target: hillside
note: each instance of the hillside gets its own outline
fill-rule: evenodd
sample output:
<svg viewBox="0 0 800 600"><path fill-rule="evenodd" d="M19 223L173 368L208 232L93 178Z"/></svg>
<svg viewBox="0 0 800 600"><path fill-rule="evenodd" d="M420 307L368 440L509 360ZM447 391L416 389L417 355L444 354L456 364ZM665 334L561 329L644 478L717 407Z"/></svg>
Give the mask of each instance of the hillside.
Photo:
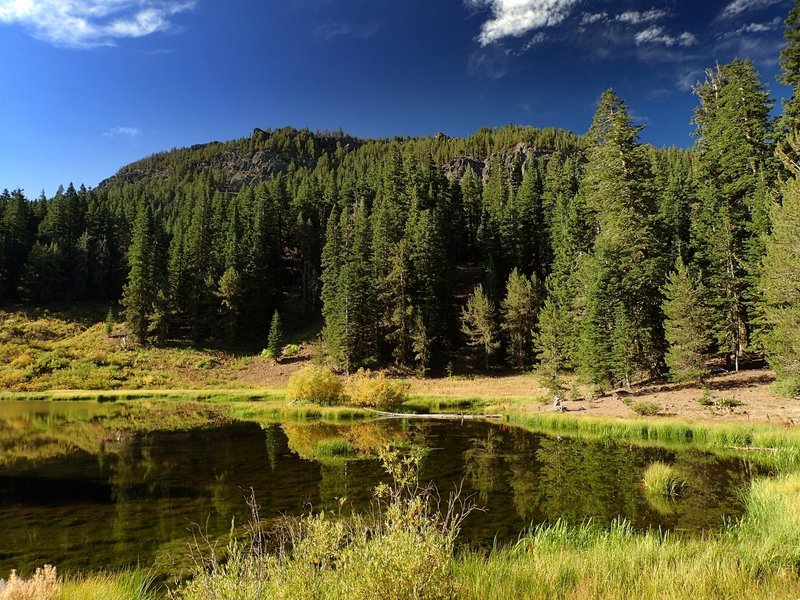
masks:
<svg viewBox="0 0 800 600"><path fill-rule="evenodd" d="M468 138L453 138L440 133L430 137L368 140L354 137L341 132L311 132L306 129L299 130L289 127L273 130L254 129L250 137L224 142L216 141L158 153L122 167L116 174L100 182L98 189L111 188L140 183L159 178L186 177L210 172L214 174L221 188L231 192L268 180L277 175L301 169L312 171L321 159L338 165L345 156L356 153L364 146L366 153L380 152L391 144L415 147L418 153L431 152L449 179L460 179L469 167L487 181L493 161L501 159L510 171L514 163L526 164L531 158L546 157L556 152L570 152L583 145L580 137L566 131L528 127L509 126L498 130L483 129Z"/></svg>

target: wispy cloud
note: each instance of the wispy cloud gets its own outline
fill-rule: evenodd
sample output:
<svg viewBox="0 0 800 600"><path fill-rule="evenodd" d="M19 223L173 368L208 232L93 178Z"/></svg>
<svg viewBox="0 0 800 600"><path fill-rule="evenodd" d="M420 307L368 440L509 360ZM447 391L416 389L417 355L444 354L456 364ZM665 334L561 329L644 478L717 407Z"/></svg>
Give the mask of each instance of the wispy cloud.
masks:
<svg viewBox="0 0 800 600"><path fill-rule="evenodd" d="M679 46L688 47L696 44L697 40L696 36L689 32L684 32L676 36L667 33L663 27L654 25L637 33L634 38L637 45L655 43L667 46Z"/></svg>
<svg viewBox="0 0 800 600"><path fill-rule="evenodd" d="M21 24L36 38L59 47L84 48L115 45L118 39L143 37L156 32L167 31L175 28L171 17L193 8L197 0L0 0L0 23Z"/></svg>
<svg viewBox="0 0 800 600"><path fill-rule="evenodd" d="M483 23L480 34L477 39L483 47L508 37L520 37L531 31L557 25L564 21L581 0L464 0L466 5L474 9L491 8L492 18Z"/></svg>
<svg viewBox="0 0 800 600"><path fill-rule="evenodd" d="M755 22L749 23L725 34L725 36L733 36L745 34L754 34L770 32L780 28L783 21L781 17L775 17L772 21L766 22Z"/></svg>
<svg viewBox="0 0 800 600"><path fill-rule="evenodd" d="M102 137L109 137L126 136L132 139L139 137L142 133L140 129L132 127L113 127L108 130L102 134Z"/></svg>
<svg viewBox="0 0 800 600"><path fill-rule="evenodd" d="M604 21L608 19L608 12L592 13L588 13L584 12L581 17L580 24L583 26L593 24L597 22Z"/></svg>
<svg viewBox="0 0 800 600"><path fill-rule="evenodd" d="M472 76L483 79L497 80L502 78L508 73L512 51L506 48L501 44L493 44L493 45L476 49L469 57L468 66L468 71Z"/></svg>
<svg viewBox="0 0 800 600"><path fill-rule="evenodd" d="M663 18L668 14L666 10L653 8L646 11L627 11L620 14L615 17L616 20L625 23L637 25L643 23L647 23L659 20Z"/></svg>
<svg viewBox="0 0 800 600"><path fill-rule="evenodd" d="M369 39L379 31L380 27L380 23L372 23L361 26L356 26L340 21L332 21L320 25L316 28L315 33L316 37L325 41L329 41L339 37L353 37L364 40Z"/></svg>
<svg viewBox="0 0 800 600"><path fill-rule="evenodd" d="M759 10L782 3L785 0L734 0L725 7L720 15L721 18L731 18L748 11Z"/></svg>

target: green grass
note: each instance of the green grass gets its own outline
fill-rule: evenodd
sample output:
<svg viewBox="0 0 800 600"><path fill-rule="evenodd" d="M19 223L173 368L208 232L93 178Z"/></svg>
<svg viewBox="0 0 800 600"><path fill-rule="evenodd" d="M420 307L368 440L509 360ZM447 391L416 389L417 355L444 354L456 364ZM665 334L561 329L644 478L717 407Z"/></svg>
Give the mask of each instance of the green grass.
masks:
<svg viewBox="0 0 800 600"><path fill-rule="evenodd" d="M513 547L495 550L487 556L469 552L454 564L455 578L460 584L462 598L489 599L523 598L530 599L571 598L614 599L619 598L655 599L738 598L796 598L800 592L800 580L791 561L777 561L755 573L753 564L741 558L742 545L734 535L727 534L714 538L684 539L652 531L637 533L624 523L605 530L588 525L573 527L557 524L535 530Z"/></svg>
<svg viewBox="0 0 800 600"><path fill-rule="evenodd" d="M402 404L402 409L420 413L474 412L479 412L480 409L492 403L492 399L475 397L471 398L462 398L458 397L454 398L439 396L429 396L415 395Z"/></svg>
<svg viewBox="0 0 800 600"><path fill-rule="evenodd" d="M570 435L624 442L645 442L663 446L682 445L692 445L714 451L728 451L734 449L773 449L775 455L782 455L781 462L789 467L794 457L800 456L800 430L764 424L717 424L695 423L674 419L660 419L656 420L634 419L591 418L552 413L512 414L507 417L508 422L534 431L564 435Z"/></svg>
<svg viewBox="0 0 800 600"><path fill-rule="evenodd" d="M680 495L686 483L679 475L675 468L660 461L656 461L648 466L643 475L643 483L646 493L653 495L659 495L667 497L674 497Z"/></svg>

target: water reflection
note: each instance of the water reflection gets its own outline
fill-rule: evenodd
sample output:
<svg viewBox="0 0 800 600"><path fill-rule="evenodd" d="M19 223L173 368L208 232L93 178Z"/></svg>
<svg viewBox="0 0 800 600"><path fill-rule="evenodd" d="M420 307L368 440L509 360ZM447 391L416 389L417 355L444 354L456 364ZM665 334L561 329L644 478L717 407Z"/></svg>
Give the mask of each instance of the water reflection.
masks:
<svg viewBox="0 0 800 600"><path fill-rule="evenodd" d="M385 421L347 425L238 423L189 432L153 432L104 443L90 410L76 419L50 414L0 414L0 575L13 568L28 570L47 561L65 571L156 564L157 573L176 572L186 556L193 523L211 537L225 536L233 518L242 523L247 517L245 498L253 489L264 518L307 510L338 510L344 498L346 508L367 508L374 486L386 476L375 457L384 444L414 444L428 449L420 474L423 481L433 480L444 494L461 480L487 512L475 513L466 521L462 539L472 545L514 540L528 525L560 519L577 523L590 517L601 524L622 516L640 528L653 526L691 532L719 526L725 517L736 518L742 509L736 492L758 469L742 460L724 460L696 450L675 451L544 436L509 427L473 422ZM675 465L688 481L686 495L668 509L650 504L641 487L642 471L656 459Z"/></svg>

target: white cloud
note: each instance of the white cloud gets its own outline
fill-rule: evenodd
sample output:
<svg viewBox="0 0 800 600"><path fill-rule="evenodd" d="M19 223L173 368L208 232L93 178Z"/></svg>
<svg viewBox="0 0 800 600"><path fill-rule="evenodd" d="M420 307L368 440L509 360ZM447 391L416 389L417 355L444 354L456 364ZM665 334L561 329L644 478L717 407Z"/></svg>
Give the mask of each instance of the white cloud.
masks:
<svg viewBox="0 0 800 600"><path fill-rule="evenodd" d="M153 33L173 29L171 17L194 7L196 0L0 0L0 23L17 23L23 25L36 38L60 47L83 48L114 45L117 39L142 37Z"/></svg>
<svg viewBox="0 0 800 600"><path fill-rule="evenodd" d="M600 21L605 21L608 17L608 13L604 12L596 13L589 13L583 12L580 23L582 26L593 24Z"/></svg>
<svg viewBox="0 0 800 600"><path fill-rule="evenodd" d="M466 4L474 9L487 8L491 9L493 17L483 24L478 39L482 46L486 46L492 43L507 37L520 37L531 31L557 25L569 16L574 8L581 0L465 0Z"/></svg>
<svg viewBox="0 0 800 600"><path fill-rule="evenodd" d="M759 23L757 22L750 23L743 26L730 33L729 35L737 35L751 33L762 33L778 29L781 25L782 21L781 17L777 17L771 21Z"/></svg>
<svg viewBox="0 0 800 600"><path fill-rule="evenodd" d="M542 44L546 39L546 35L542 32L537 32L522 48L521 52L525 52L530 49L538 45Z"/></svg>
<svg viewBox="0 0 800 600"><path fill-rule="evenodd" d="M691 32L683 32L677 36L673 36L666 32L663 27L654 25L635 34L635 41L637 45L652 43L662 44L668 46L673 46L677 45L686 47L694 45L698 42L696 38Z"/></svg>
<svg viewBox="0 0 800 600"><path fill-rule="evenodd" d="M725 7L720 16L722 18L728 18L735 17L740 14L749 11L763 9L783 2L785 0L734 0Z"/></svg>
<svg viewBox="0 0 800 600"><path fill-rule="evenodd" d="M126 136L132 138L132 139L141 136L141 130L137 128L131 127L113 127L102 134L103 137L109 137Z"/></svg>
<svg viewBox="0 0 800 600"><path fill-rule="evenodd" d="M639 24L651 22L659 20L663 18L668 14L666 10L653 8L646 11L626 11L616 16L616 20L622 22L632 24Z"/></svg>

